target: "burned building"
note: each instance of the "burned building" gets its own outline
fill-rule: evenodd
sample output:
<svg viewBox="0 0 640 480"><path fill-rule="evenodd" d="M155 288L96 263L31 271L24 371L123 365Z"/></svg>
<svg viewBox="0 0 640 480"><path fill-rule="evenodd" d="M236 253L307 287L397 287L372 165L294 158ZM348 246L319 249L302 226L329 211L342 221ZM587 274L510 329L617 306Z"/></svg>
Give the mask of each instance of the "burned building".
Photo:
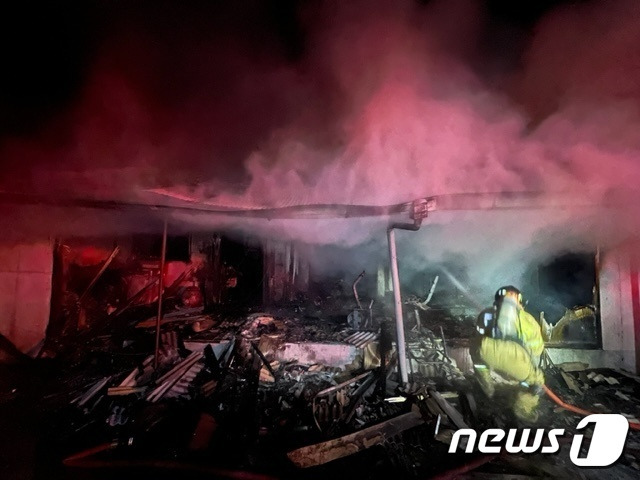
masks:
<svg viewBox="0 0 640 480"><path fill-rule="evenodd" d="M75 468L179 469L227 477L247 468L255 475L297 477L360 471L374 477L399 474L411 476L450 474L469 461L460 453L433 464L428 456L446 449L457 429L513 426L505 398L492 407L475 382L472 343L477 336L476 318L483 305L483 284L473 284L472 259L451 258L416 271L403 255L408 245L397 248L395 234L410 241L454 199L432 198L396 206L398 213L383 216L382 236L372 247L379 255L364 254L366 271L353 270L360 263L346 260L362 247L331 249L228 230L187 232L167 208L156 222L157 232L88 237L64 236L34 244L19 241L3 249L8 315L3 323L3 358L9 370L6 403L34 394L42 400L35 415L58 415L38 435L39 441L58 441L51 458L36 457L36 462L59 462L54 468L62 478ZM561 255L528 265L522 277L529 299L525 308L535 314L545 338L545 378L554 395L591 413L622 412L633 422L638 413L635 392L636 351L633 333L635 288L632 249L622 248ZM492 460L492 468L538 475L571 475L571 465L560 462L514 465L513 461ZM574 412L550 414L559 406L550 400L541 405L540 427L574 427ZM495 195L490 208L514 206L527 198ZM466 206L483 206L488 196L465 196ZM342 261L342 268L325 269L312 259ZM39 378L43 386L26 388L25 379ZM314 210L302 209L296 213L300 222ZM537 204L537 215L550 206Z"/></svg>
<svg viewBox="0 0 640 480"><path fill-rule="evenodd" d="M562 478L637 477L640 461L640 296L638 262L640 224L635 209L640 168L637 74L638 4L619 0L606 7L595 1L557 2L506 2L223 2L107 3L6 12L10 70L0 91L0 232L0 473L7 478L170 478Z"/></svg>

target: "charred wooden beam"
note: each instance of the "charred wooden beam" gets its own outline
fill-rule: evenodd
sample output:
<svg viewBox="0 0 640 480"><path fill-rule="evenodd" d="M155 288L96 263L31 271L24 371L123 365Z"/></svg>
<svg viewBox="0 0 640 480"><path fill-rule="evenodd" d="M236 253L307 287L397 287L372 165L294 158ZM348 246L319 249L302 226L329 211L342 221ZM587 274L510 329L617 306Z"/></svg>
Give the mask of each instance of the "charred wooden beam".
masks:
<svg viewBox="0 0 640 480"><path fill-rule="evenodd" d="M429 389L428 391L430 396L441 410L458 429L465 429L469 428L464 419L461 413L454 407L438 392L434 389Z"/></svg>
<svg viewBox="0 0 640 480"><path fill-rule="evenodd" d="M324 464L356 453L380 444L389 438L397 435L409 429L424 424L423 418L417 412L409 412L376 425L372 426L351 434L324 442L300 448L287 454L288 458L298 467L305 468Z"/></svg>
<svg viewBox="0 0 640 480"><path fill-rule="evenodd" d="M104 273L120 251L120 247L116 246L113 250L110 255L106 260L103 265L98 272L91 281L79 298L78 302L81 303L86 297L92 288Z"/></svg>
<svg viewBox="0 0 640 480"><path fill-rule="evenodd" d="M255 343L256 342L250 342L251 346L256 353L259 357L271 375L274 379L276 378L276 374L269 362L259 348Z"/></svg>

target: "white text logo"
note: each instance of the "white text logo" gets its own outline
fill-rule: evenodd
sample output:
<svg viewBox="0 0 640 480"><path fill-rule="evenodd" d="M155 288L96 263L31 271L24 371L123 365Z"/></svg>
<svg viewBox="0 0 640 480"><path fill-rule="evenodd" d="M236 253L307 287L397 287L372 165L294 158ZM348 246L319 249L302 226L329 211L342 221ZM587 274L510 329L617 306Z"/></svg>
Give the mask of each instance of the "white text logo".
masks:
<svg viewBox="0 0 640 480"><path fill-rule="evenodd" d="M591 424L595 424L593 433L586 457L579 457L584 435L576 434L571 442L570 457L574 464L583 467L603 467L613 464L621 455L624 447L629 427L627 419L623 416L618 414L593 414L582 419L576 428L580 430ZM540 450L543 453L556 453L560 448L558 438L564 435L564 429L553 429L547 432L543 429L522 429L510 429L507 434L503 429L494 428L486 430L481 433L477 446L478 451L484 453L501 453L505 436L504 449L510 453L534 453ZM459 429L453 436L449 449L449 453L455 452L460 444L466 453L472 453L478 439L478 433L472 429ZM546 434L549 443L542 444Z"/></svg>

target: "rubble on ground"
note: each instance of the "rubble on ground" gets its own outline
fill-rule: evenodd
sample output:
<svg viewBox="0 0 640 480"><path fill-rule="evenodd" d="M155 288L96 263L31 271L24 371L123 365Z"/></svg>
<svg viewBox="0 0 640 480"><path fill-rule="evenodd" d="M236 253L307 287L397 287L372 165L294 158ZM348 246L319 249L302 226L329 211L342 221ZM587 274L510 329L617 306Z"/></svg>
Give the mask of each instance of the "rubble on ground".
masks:
<svg viewBox="0 0 640 480"><path fill-rule="evenodd" d="M453 476L463 464L490 478L511 474L519 477L575 475L574 467L562 457L539 456L486 458L446 453L454 431L462 428L519 427L511 416L507 398L485 399L469 370L468 341L474 329L467 305L444 309L430 303L437 276L426 299L407 299L406 346L410 383L400 385L393 322L387 306L359 298L354 282L356 309L349 295L332 295L253 312L205 309L183 283L193 272L187 267L172 283L183 286L180 302L170 295L160 320L148 285L155 285L154 280L139 281L133 296L91 319L84 331L61 335L65 342L48 342L43 361L62 366L38 406L48 419L43 441L56 444L46 453L53 469L59 468L63 479L66 469L124 467L180 468L220 476L235 476L239 471L264 478L316 478L331 475L341 478L357 473L362 478ZM640 419L640 379L616 370L591 369L585 363L546 364L547 384L565 401L599 413L621 413L633 423ZM579 417L544 398L541 403L540 428L564 428L573 436ZM622 478L640 465L640 435L632 430L618 472ZM65 344L73 340L73 355L66 355ZM153 345L159 322L159 350Z"/></svg>

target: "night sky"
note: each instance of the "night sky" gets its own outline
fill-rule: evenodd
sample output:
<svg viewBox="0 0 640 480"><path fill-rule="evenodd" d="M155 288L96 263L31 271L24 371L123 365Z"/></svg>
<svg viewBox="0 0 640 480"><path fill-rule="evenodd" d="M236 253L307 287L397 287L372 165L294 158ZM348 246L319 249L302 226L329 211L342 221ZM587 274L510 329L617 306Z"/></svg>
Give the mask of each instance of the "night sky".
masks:
<svg viewBox="0 0 640 480"><path fill-rule="evenodd" d="M310 1L273 0L252 2L196 1L173 2L163 1L143 1L35 2L3 2L0 28L3 70L0 80L0 126L3 137L34 134L48 122L54 121L77 99L92 66L107 44L122 41L134 31L147 35L157 48L156 54L164 59L162 67L150 74L161 78L145 79L155 91L149 93L170 102L172 96L180 97L178 90L188 88L190 79L171 71L173 66L178 68L188 40L243 41L256 57L263 55L280 57L282 61L295 63L301 61L312 46L306 40L306 31L313 23L313 10L328 2ZM485 57L476 67L488 60L510 68L515 68L531 31L538 19L559 4L578 3L558 0L527 0L516 2L505 0L488 0L480 3L486 12L483 43L477 47ZM416 9L429 2L416 2ZM122 68L135 69L135 65L129 64Z"/></svg>
<svg viewBox="0 0 640 480"><path fill-rule="evenodd" d="M575 189L591 175L607 190L638 176L639 169L617 153L629 148L634 159L640 146L631 126L638 120L640 80L636 63L640 28L638 2L506 0L354 1L102 1L59 4L22 2L2 6L1 22L3 73L0 77L0 155L3 163L2 190L57 196L138 201L143 191L153 190L152 195L236 206L275 206L302 203L394 203L432 194L499 191ZM605 156L622 163L613 179L609 169L598 172ZM593 151L584 154L585 140Z"/></svg>
<svg viewBox="0 0 640 480"><path fill-rule="evenodd" d="M318 31L331 26L334 2L277 0L269 1L197 1L175 2L162 1L24 2L4 2L0 16L3 73L0 77L0 141L14 140L42 146L38 151L19 155L5 155L6 173L16 171L22 180L30 173L23 168L49 162L81 168L87 164L65 158L60 149L75 140L68 138L75 122L74 108L96 109L97 117L106 113L91 103L97 94L86 89L103 72L118 72L156 119L148 136L162 138L173 130L172 122L188 123L196 143L210 145L228 173L242 173L242 159L277 126L291 121L292 103L306 101L261 84L261 73L274 66L298 69L315 93L325 97L313 106L309 122L325 125L315 141L327 143L336 141L329 125L339 114L341 100L330 71L307 61L320 46L313 41ZM472 46L449 40L454 33L443 35L439 48L461 58L492 87L507 88L506 76L516 70L536 22L559 4L572 4L576 2L487 0L475 3L479 33ZM396 2L413 9L418 16L432 8L445 10L457 2ZM201 165L200 153L185 149L186 161ZM106 136L121 134L109 121L93 128L104 128ZM203 122L221 138L203 140ZM222 113L204 112L193 105L198 103ZM358 18L351 19L348 28L359 28ZM455 31L456 12L447 18ZM188 180L198 181L196 173Z"/></svg>

